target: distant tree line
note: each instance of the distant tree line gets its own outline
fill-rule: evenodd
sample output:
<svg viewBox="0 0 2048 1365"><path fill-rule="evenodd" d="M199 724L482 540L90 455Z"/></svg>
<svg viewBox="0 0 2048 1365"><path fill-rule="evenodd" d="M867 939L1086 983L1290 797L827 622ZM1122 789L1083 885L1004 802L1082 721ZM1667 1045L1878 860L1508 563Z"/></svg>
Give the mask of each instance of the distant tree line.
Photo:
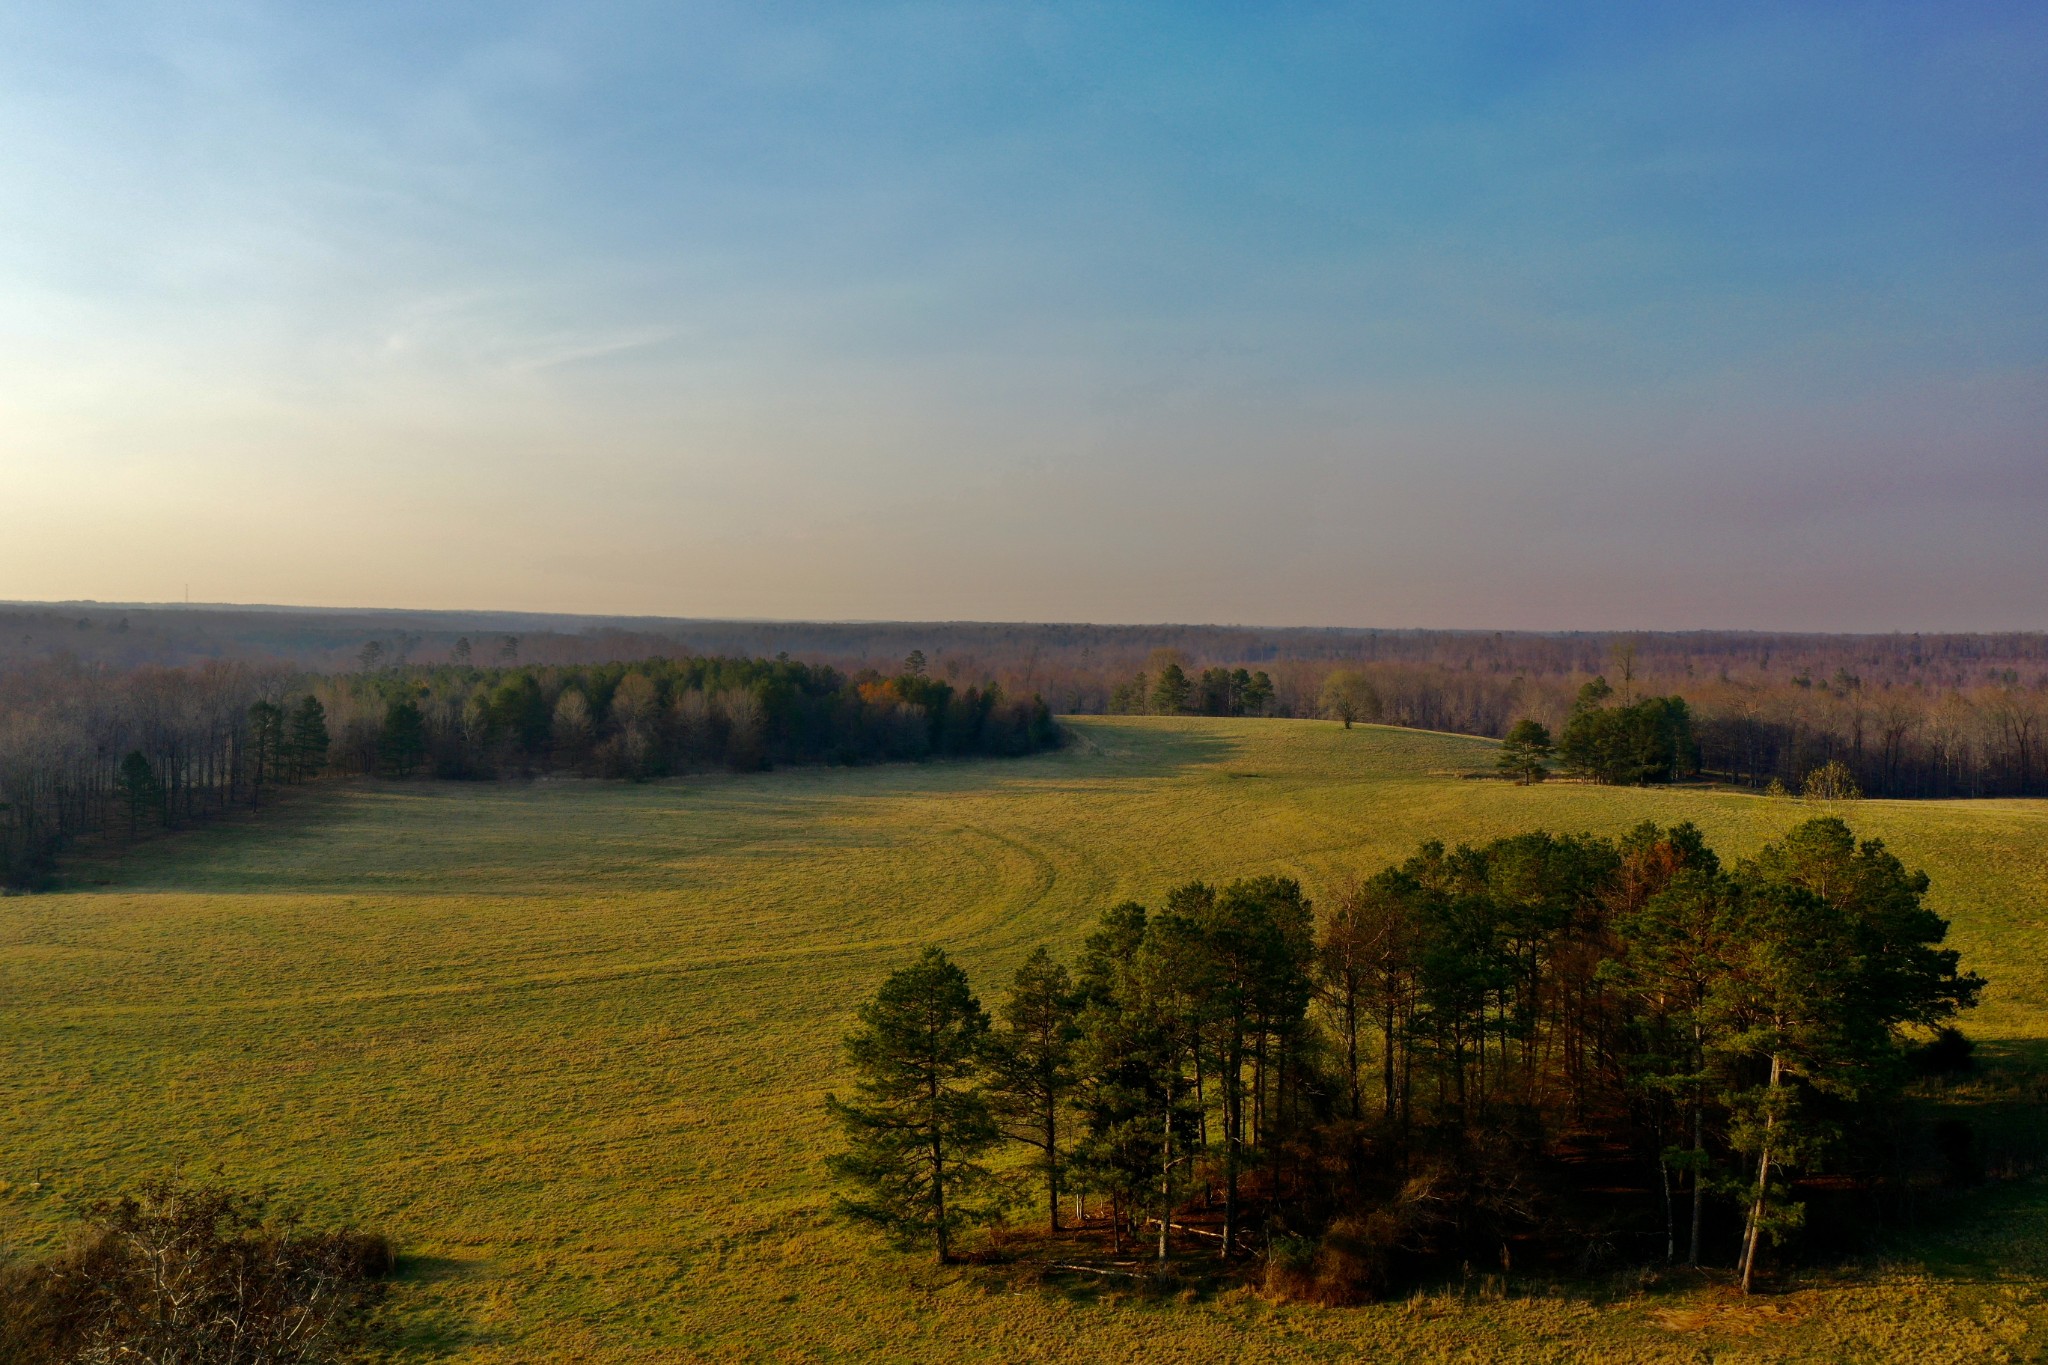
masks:
<svg viewBox="0 0 2048 1365"><path fill-rule="evenodd" d="M33 885L50 874L58 851L69 839L88 834L134 835L148 828L175 828L216 818L232 808L260 806L272 788L317 774L327 762L327 737L321 705L281 668L218 662L190 668L141 668L119 672L64 663L0 674L0 886Z"/></svg>
<svg viewBox="0 0 2048 1365"><path fill-rule="evenodd" d="M1831 1246L1904 1198L1928 1166L1967 1180L1968 1139L1930 1132L1908 1098L1916 1067L1967 1065L1969 1046L1949 1023L1983 988L1943 943L1948 925L1923 904L1929 881L1834 819L1812 819L1732 868L1691 827L1642 825L1621 840L1531 833L1449 850L1439 843L1338 892L1319 914L1288 877L1180 885L1152 907L1128 902L1105 910L1070 968L1041 947L1020 967L991 1015L961 969L936 947L882 983L845 1042L854 1088L827 1101L846 1142L832 1162L845 1212L949 1258L964 1230L1030 1201L1049 1230L1093 1228L1115 1253L1262 1255L1269 1284L1285 1293L1342 1303L1387 1292L1417 1275L1467 1265L1584 1271L1631 1263L1727 1267L1747 1289L1773 1247ZM999 1177L1005 1146L1024 1153L1025 1188Z"/></svg>
<svg viewBox="0 0 2048 1365"><path fill-rule="evenodd" d="M993 680L1008 697L1043 696L1055 712L1309 716L1501 737L1521 719L1534 719L1561 737L1584 683L1604 674L1629 706L1641 695L1685 700L1703 774L1764 789L1774 780L1795 791L1815 769L1839 761L1866 794L1900 798L2048 793L2048 634L1838 635L1737 632L1516 632L990 623L769 623L566 617L508 613L346 612L68 605L0 607L0 676L33 663L182 664L222 657L285 661L313 673L376 672L413 665L577 665L629 659L795 655L851 678L872 670L889 676L912 650L927 657L931 674L957 688Z"/></svg>
<svg viewBox="0 0 2048 1365"><path fill-rule="evenodd" d="M336 675L301 677L281 668L227 663L114 671L61 663L0 674L0 886L34 885L50 876L61 847L81 835L131 838L261 806L271 790L325 773L476 778L558 772L638 779L709 768L752 771L778 763L868 763L940 756L1022 754L1057 744L1059 729L1041 698L1011 699L995 684L962 689L924 674L920 660L894 676L855 675L784 659L657 659L637 663L576 666L411 665Z"/></svg>
<svg viewBox="0 0 2048 1365"><path fill-rule="evenodd" d="M1559 768L1610 782L1657 781L1697 773L1762 789L1774 782L1795 791L1819 768L1839 763L1864 793L1876 796L1943 797L2048 793L2048 669L1942 670L1943 681L1867 680L1843 667L1824 677L1808 669L1703 677L1689 664L1679 672L1655 671L1625 644L1593 675L1483 672L1440 663L1280 661L1267 669L1196 666L1175 650L1158 650L1143 669L1107 680L1092 703L1088 687L1053 688L1069 710L1129 714L1303 716L1501 737L1527 719L1556 734Z"/></svg>
<svg viewBox="0 0 2048 1365"><path fill-rule="evenodd" d="M687 658L590 665L483 668L473 665L418 666L326 678L316 688L334 722L333 768L346 772L467 778L559 771L636 780L715 767L749 772L780 763L860 764L948 756L1009 756L1056 745L1060 732L1042 698L1009 699L996 684L963 688L928 676L915 655L893 677L870 671L857 675L786 659Z"/></svg>
<svg viewBox="0 0 2048 1365"><path fill-rule="evenodd" d="M870 667L886 670L917 648L947 680L994 679L1016 696L1039 692L1060 712L1103 712L1111 689L1160 655L1219 666L1268 670L1290 715L1310 714L1323 674L1333 669L1403 666L1490 678L1566 679L1571 687L1613 667L1615 649L1630 649L1642 679L1826 679L1847 672L1875 691L1904 685L1936 693L2015 679L2024 687L2048 673L2048 634L2037 632L1872 635L1726 631L1573 632L992 622L778 622L599 617L503 612L446 612L20 603L0 605L0 669L67 658L116 666L194 664L216 659L283 662L317 674L355 668L371 643L383 664L442 661L503 663L503 643L516 640L517 661L562 664L654 657L799 657L853 674ZM473 657L455 658L465 640Z"/></svg>

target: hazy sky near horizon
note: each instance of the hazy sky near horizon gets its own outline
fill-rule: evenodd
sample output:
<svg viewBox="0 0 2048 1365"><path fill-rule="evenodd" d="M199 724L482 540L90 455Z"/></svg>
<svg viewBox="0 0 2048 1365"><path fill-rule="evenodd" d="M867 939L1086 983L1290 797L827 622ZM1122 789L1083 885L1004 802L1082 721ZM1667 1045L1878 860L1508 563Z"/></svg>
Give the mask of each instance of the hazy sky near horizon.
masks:
<svg viewBox="0 0 2048 1365"><path fill-rule="evenodd" d="M808 618L948 618L1554 628L2041 629L2048 626L2048 9L2036 4L1471 5L550 3L78 4L0 7L0 598L192 600Z"/></svg>

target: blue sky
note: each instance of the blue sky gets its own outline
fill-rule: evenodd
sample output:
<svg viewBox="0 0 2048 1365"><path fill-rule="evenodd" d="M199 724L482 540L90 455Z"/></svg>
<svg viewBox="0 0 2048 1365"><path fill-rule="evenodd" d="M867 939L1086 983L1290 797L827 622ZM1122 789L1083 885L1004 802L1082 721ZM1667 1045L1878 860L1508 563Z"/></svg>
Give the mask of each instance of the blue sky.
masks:
<svg viewBox="0 0 2048 1365"><path fill-rule="evenodd" d="M1 597L271 601L801 617L1004 618L1528 627L2036 628L2048 621L2048 11L2025 5L1490 6L1126 5L76 5L0 10L0 458L19 504L0 549Z"/></svg>

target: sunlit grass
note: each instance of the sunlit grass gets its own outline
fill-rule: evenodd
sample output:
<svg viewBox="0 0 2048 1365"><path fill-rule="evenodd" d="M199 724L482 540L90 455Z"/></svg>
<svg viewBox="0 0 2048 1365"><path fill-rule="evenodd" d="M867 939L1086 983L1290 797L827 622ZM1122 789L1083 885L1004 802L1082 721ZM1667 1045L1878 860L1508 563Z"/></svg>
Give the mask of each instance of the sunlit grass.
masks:
<svg viewBox="0 0 2048 1365"><path fill-rule="evenodd" d="M1726 856L1743 853L1811 811L1797 803L1702 790L1632 791L1460 780L1492 760L1487 741L1303 721L1083 721L1069 750L1035 759L693 779L666 784L405 785L338 788L255 825L180 836L94 872L108 887L0 902L0 1234L36 1244L57 1235L77 1201L169 1167L213 1169L395 1234L420 1259L400 1301L415 1353L471 1360L873 1357L910 1360L1439 1359L1567 1360L1604 1350L1628 1359L1988 1360L2041 1343L2048 1204L2031 1183L1984 1195L1979 1223L1925 1234L1891 1267L1749 1306L1703 1295L1596 1293L1472 1300L1435 1296L1355 1310L1278 1308L1235 1294L1172 1310L1043 1292L1010 1293L891 1254L829 1218L818 1159L830 1140L818 1101L840 1076L833 1049L856 999L927 940L955 950L987 996L1034 943L1070 949L1100 907L1190 878L1287 871L1318 892L1435 837L1477 839L1531 827L1616 832L1640 820L1696 819ZM1971 1030L2014 1049L2048 1032L2048 802L1860 803L1840 813L1929 873L1967 961L1995 983Z"/></svg>

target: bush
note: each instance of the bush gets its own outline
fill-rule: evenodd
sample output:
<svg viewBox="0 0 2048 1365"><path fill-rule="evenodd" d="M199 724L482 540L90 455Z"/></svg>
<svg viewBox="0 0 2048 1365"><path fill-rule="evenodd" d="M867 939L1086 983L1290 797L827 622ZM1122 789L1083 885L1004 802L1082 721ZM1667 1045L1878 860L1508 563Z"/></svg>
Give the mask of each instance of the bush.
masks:
<svg viewBox="0 0 2048 1365"><path fill-rule="evenodd" d="M1802 794L1806 800L1829 801L1859 800L1862 795L1860 787L1848 766L1839 760L1830 760L1806 774L1802 787Z"/></svg>
<svg viewBox="0 0 2048 1365"><path fill-rule="evenodd" d="M290 1215L269 1216L264 1200L219 1187L159 1181L134 1196L95 1204L87 1214L89 1228L69 1250L43 1262L0 1268L0 1359L15 1365L98 1361L189 1362L196 1365L324 1365L356 1356L383 1280L395 1270L396 1254L386 1238L351 1230L308 1232Z"/></svg>
<svg viewBox="0 0 2048 1365"><path fill-rule="evenodd" d="M1402 1191L1385 1207L1333 1220L1320 1238L1276 1236L1268 1246L1263 1286L1265 1296L1276 1301L1313 1303L1328 1306L1349 1306L1371 1301L1385 1292L1391 1280L1391 1270L1406 1241L1414 1239L1417 1208L1412 1189Z"/></svg>

